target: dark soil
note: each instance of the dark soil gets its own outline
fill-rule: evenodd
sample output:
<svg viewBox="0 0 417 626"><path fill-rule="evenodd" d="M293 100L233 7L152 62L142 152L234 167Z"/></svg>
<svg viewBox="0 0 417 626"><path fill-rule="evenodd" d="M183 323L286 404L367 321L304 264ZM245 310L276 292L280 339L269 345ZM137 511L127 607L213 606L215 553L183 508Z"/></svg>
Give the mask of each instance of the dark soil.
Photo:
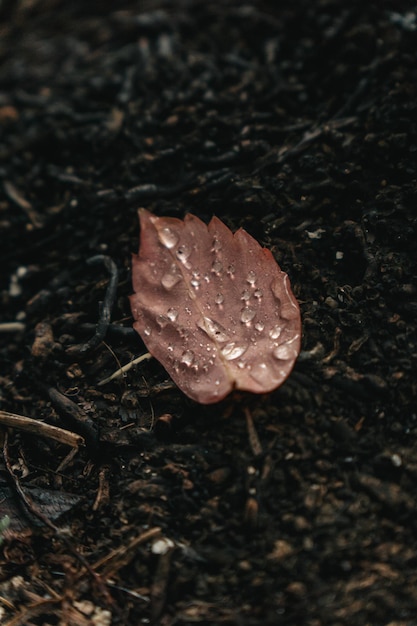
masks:
<svg viewBox="0 0 417 626"><path fill-rule="evenodd" d="M88 444L69 456L70 447L19 428L3 429L3 464L0 470L0 518L9 513L0 562L0 623L5 625L206 624L326 626L330 625L417 625L417 409L416 405L417 309L417 15L414 1L294 0L281 3L256 1L119 1L8 0L0 4L1 257L0 290L0 423L8 411L80 433ZM184 398L158 363L146 360L106 385L98 383L146 350L133 330L129 305L131 253L138 247L137 210L142 205L159 215L180 216L191 211L207 222L214 213L234 229L242 226L272 252L289 275L303 315L303 351L288 381L273 394L249 398L262 450L258 455L250 443L241 399L232 396L219 405L202 407ZM105 299L114 261L118 271L116 301ZM104 299L112 322L96 327Z"/></svg>

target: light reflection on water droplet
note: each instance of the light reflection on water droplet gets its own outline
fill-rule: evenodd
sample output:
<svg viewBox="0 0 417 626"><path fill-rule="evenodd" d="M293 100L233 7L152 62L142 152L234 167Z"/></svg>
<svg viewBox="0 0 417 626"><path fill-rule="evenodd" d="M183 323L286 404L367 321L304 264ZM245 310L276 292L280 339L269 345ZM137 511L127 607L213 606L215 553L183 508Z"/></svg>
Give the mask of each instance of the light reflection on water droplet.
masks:
<svg viewBox="0 0 417 626"><path fill-rule="evenodd" d="M167 312L167 316L168 318L171 322L175 322L178 316L178 310L177 310L174 308L169 308Z"/></svg>
<svg viewBox="0 0 417 626"><path fill-rule="evenodd" d="M248 307L242 310L240 319L242 323L248 323L252 321L256 314L256 310L252 308Z"/></svg>
<svg viewBox="0 0 417 626"><path fill-rule="evenodd" d="M256 289L253 294L255 298L260 298L258 299L262 298L263 294L263 291L260 289Z"/></svg>
<svg viewBox="0 0 417 626"><path fill-rule="evenodd" d="M262 362L253 366L251 370L250 375L254 380L260 384L268 383L271 380L269 371L266 363Z"/></svg>
<svg viewBox="0 0 417 626"><path fill-rule="evenodd" d="M222 249L222 245L218 238L216 237L215 236L213 240L212 251L219 251Z"/></svg>
<svg viewBox="0 0 417 626"><path fill-rule="evenodd" d="M198 280L195 278L191 280L190 283L195 289L198 289L200 285L200 284L199 280Z"/></svg>
<svg viewBox="0 0 417 626"><path fill-rule="evenodd" d="M230 361L240 357L247 350L247 346L235 344L237 343L232 342L227 344L223 347L221 351L225 359Z"/></svg>
<svg viewBox="0 0 417 626"><path fill-rule="evenodd" d="M176 253L177 258L183 261L189 257L191 253L191 248L190 246L186 244L182 244L178 249Z"/></svg>
<svg viewBox="0 0 417 626"><path fill-rule="evenodd" d="M277 339L280 335L282 331L282 327L277 325L278 326L276 326L270 330L269 334L270 338L275 339Z"/></svg>
<svg viewBox="0 0 417 626"><path fill-rule="evenodd" d="M223 294L219 293L218 293L215 298L215 303L219 305L220 305L224 302L224 298Z"/></svg>
<svg viewBox="0 0 417 626"><path fill-rule="evenodd" d="M252 270L251 269L248 273L247 278L247 282L251 284L252 286L255 282L256 280L256 275L254 271Z"/></svg>
<svg viewBox="0 0 417 626"><path fill-rule="evenodd" d="M241 300L247 301L248 300L249 300L251 295L249 291L247 290L242 291Z"/></svg>
<svg viewBox="0 0 417 626"><path fill-rule="evenodd" d="M181 363L182 363L187 366L191 366L192 362L193 364L194 357L193 353L189 350L187 350L182 354L181 359Z"/></svg>
<svg viewBox="0 0 417 626"><path fill-rule="evenodd" d="M157 316L156 321L158 325L162 328L164 328L168 322L168 318L165 316L161 314Z"/></svg>
<svg viewBox="0 0 417 626"><path fill-rule="evenodd" d="M151 334L151 329L149 327L145 327L144 331L144 335L146 336L150 336Z"/></svg>
<svg viewBox="0 0 417 626"><path fill-rule="evenodd" d="M212 265L212 272L213 272L218 275L220 275L223 270L223 264L219 261L215 261Z"/></svg>
<svg viewBox="0 0 417 626"><path fill-rule="evenodd" d="M255 324L255 329L260 332L264 330L265 325L261 322L259 322Z"/></svg>
<svg viewBox="0 0 417 626"><path fill-rule="evenodd" d="M180 282L182 278L180 274L175 272L168 272L162 277L161 282L162 286L168 290L172 289L172 288Z"/></svg>
<svg viewBox="0 0 417 626"><path fill-rule="evenodd" d="M225 329L219 324L210 318L208 317L204 317L203 320L198 320L197 325L211 337L216 341L222 342L227 341L228 337Z"/></svg>
<svg viewBox="0 0 417 626"><path fill-rule="evenodd" d="M178 243L178 237L169 227L165 227L158 231L158 236L161 242L166 248L171 249Z"/></svg>
<svg viewBox="0 0 417 626"><path fill-rule="evenodd" d="M273 355L276 359L281 360L288 360L296 356L296 354L294 348L290 345L286 344L282 344L273 350Z"/></svg>

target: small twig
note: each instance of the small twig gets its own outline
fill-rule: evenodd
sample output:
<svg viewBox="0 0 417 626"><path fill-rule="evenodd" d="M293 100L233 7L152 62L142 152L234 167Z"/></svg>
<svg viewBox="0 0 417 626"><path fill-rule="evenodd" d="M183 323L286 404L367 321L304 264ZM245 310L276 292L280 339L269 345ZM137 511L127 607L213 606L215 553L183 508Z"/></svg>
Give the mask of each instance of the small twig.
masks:
<svg viewBox="0 0 417 626"><path fill-rule="evenodd" d="M51 439L63 444L76 448L85 444L83 437L73 432L28 417L15 414L0 410L0 425L17 429L32 433L39 436Z"/></svg>
<svg viewBox="0 0 417 626"><path fill-rule="evenodd" d="M167 550L159 554L158 562L156 568L150 591L151 601L151 606L152 624L158 624L166 602L168 581L170 572L171 562L173 551L173 547L169 547Z"/></svg>
<svg viewBox="0 0 417 626"><path fill-rule="evenodd" d="M99 485L95 501L92 508L93 511L97 511L100 507L100 506L104 505L108 503L110 498L109 490L110 490L109 484L107 476L107 472L106 468L101 468L99 472Z"/></svg>
<svg viewBox="0 0 417 626"><path fill-rule="evenodd" d="M254 456L259 456L263 454L263 449L261 444L255 427L250 409L246 405L243 409L245 414L248 434L249 438L249 442Z"/></svg>
<svg viewBox="0 0 417 626"><path fill-rule="evenodd" d="M97 583L104 597L105 597L109 603L112 599L100 574L94 571L84 556L79 552L73 544L73 538L68 536L57 527L36 505L32 499L23 489L18 476L13 470L12 463L9 452L8 439L8 434L6 431L3 446L3 455L6 469L13 483L17 493L21 499L28 513L39 520L44 525L52 530L57 538L58 537L85 568Z"/></svg>
<svg viewBox="0 0 417 626"><path fill-rule="evenodd" d="M110 577L131 561L134 557L136 553L136 548L140 545L150 540L155 538L161 534L161 528L155 527L144 532L131 540L129 544L120 546L101 558L93 564L91 566L94 571L101 570L101 576Z"/></svg>
<svg viewBox="0 0 417 626"><path fill-rule="evenodd" d="M326 364L330 363L333 359L338 354L340 347L340 337L342 332L340 328L336 327L334 336L333 341L333 349L327 356L322 359L322 363Z"/></svg>
<svg viewBox="0 0 417 626"><path fill-rule="evenodd" d="M69 423L72 428L83 436L91 454L96 454L98 451L99 441L97 425L80 407L67 397L54 388L48 388L47 392L53 404Z"/></svg>
<svg viewBox="0 0 417 626"><path fill-rule="evenodd" d="M20 322L2 322L4 323L0 323L0 333L22 332L25 330L26 326L24 323Z"/></svg>
<svg viewBox="0 0 417 626"><path fill-rule="evenodd" d="M10 477L14 484L15 489L26 509L31 515L41 521L46 526L53 530L55 533L59 533L59 529L43 514L35 504L31 497L25 492L21 486L18 476L13 470L12 464L9 453L8 438L8 434L6 431L3 446L3 456L6 468Z"/></svg>
<svg viewBox="0 0 417 626"><path fill-rule="evenodd" d="M116 298L118 279L118 270L116 265L110 257L103 255L97 255L87 260L87 265L96 265L100 263L104 264L110 275L110 279L104 299L100 306L100 313L98 322L96 326L96 331L94 336L84 344L72 346L68 349L68 354L73 354L82 355L98 346L105 336L110 323L112 309Z"/></svg>
<svg viewBox="0 0 417 626"><path fill-rule="evenodd" d="M125 373L129 371L133 366L138 364L153 357L150 353L146 353L138 357L125 365L121 367L108 377L98 382L98 387L106 384L114 379L118 378L125 375Z"/></svg>
<svg viewBox="0 0 417 626"><path fill-rule="evenodd" d="M3 186L4 190L9 199L13 201L17 205L24 211L31 222L34 228L38 228L42 227L43 223L41 218L32 205L14 185L9 181L4 181Z"/></svg>

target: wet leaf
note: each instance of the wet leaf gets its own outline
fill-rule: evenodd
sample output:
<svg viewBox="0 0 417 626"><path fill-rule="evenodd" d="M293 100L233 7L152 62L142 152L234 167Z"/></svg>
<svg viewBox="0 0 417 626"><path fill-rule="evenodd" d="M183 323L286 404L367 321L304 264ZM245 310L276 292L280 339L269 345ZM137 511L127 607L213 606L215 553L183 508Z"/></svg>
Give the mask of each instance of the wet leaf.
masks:
<svg viewBox="0 0 417 626"><path fill-rule="evenodd" d="M261 247L245 230L239 229L234 235L218 218L213 217L208 226L195 216L188 213L184 221L176 218L160 218L141 208L139 213L141 229L139 254L133 256L133 294L131 298L132 313L135 320L134 327L141 337L150 353L161 363L181 390L191 398L203 404L213 403L222 399L234 389L260 393L270 392L284 382L289 375L300 350L301 324L299 307L290 287L288 276L279 268L270 250Z"/></svg>

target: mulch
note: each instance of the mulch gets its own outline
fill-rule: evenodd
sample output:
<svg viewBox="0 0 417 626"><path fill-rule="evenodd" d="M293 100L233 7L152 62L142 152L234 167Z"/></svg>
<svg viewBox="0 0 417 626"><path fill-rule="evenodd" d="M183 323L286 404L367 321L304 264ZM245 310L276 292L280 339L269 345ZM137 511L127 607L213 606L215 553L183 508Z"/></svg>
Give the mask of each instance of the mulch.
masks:
<svg viewBox="0 0 417 626"><path fill-rule="evenodd" d="M335 626L366 625L412 626L417 624L417 419L415 366L417 359L417 211L417 15L414 2L404 1L293 0L289 2L169 0L128 1L9 0L0 5L0 421L2 449L0 468L0 623L6 626L184 624ZM131 253L138 251L138 207L145 207L158 215L182 217L190 211L206 222L215 214L234 230L242 226L272 253L290 278L302 312L304 346L291 376L278 390L265 396L230 396L220 404L203 406L186 399L155 359L140 360L107 383L106 379L147 351L131 326ZM244 416L249 412L255 422L259 448Z"/></svg>

